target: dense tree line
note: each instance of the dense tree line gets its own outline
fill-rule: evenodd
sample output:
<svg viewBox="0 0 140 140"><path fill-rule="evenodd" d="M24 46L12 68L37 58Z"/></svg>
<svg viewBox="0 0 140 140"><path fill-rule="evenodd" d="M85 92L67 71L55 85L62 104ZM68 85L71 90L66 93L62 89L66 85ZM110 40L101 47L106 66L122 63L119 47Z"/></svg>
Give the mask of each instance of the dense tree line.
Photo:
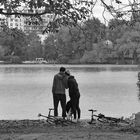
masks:
<svg viewBox="0 0 140 140"><path fill-rule="evenodd" d="M55 61L59 63L82 63L89 64L100 63L123 64L135 64L139 63L140 59L140 23L136 22L131 26L125 25L126 21L122 20L114 19L110 20L108 26L105 26L100 20L96 18L92 18L85 21L82 25L80 24L74 27L70 27L64 26L56 33L50 33L42 43L39 36L34 32L27 35L23 31L16 29L10 29L5 26L0 32L0 59L6 61L16 63L20 63L26 60L34 60L39 57L41 57L47 60L51 60Z"/></svg>
<svg viewBox="0 0 140 140"><path fill-rule="evenodd" d="M92 18L92 19L85 21L84 24L71 28L64 27L56 34L51 34L45 41L45 47L44 45L45 50L49 49L49 55L56 60L60 63L95 63L128 64L135 64L139 63L140 59L140 24L139 22L135 22L132 27L131 24L127 25L125 23L129 21L114 19L110 20L108 26L106 26L100 22L101 21L95 18ZM44 58L49 59L49 56L47 56ZM51 45L49 44L51 41Z"/></svg>
<svg viewBox="0 0 140 140"><path fill-rule="evenodd" d="M4 26L0 33L0 60L5 60L6 62L19 63L25 60L33 60L38 57L42 57L47 60L54 60L59 63L102 63L125 64L129 63L132 64L139 63L140 51L139 47L140 41L140 25L139 21L140 21L139 3L136 0L128 1L129 2L124 4L122 0L110 0L109 4L106 0L100 0L104 9L103 18L105 11L108 11L114 18L110 20L107 26L101 23L99 19L92 18L93 10L99 0L88 0L84 1L80 0L75 0L73 1L67 0L15 0L11 1L7 0L1 0L0 3L3 8L0 8L0 14L2 15L9 16L14 15L18 17L22 16L26 16L30 17L32 24L38 24L42 20L41 16L45 14L52 14L54 19L49 22L44 31L44 33L50 33L46 39L42 43L39 37L36 33L31 33L27 35L23 32L17 29L10 29ZM34 9L42 9L41 13L36 10L33 12ZM27 13L23 9L27 9L31 12ZM107 20L104 18L105 22Z"/></svg>
<svg viewBox="0 0 140 140"><path fill-rule="evenodd" d="M22 31L15 28L13 29L7 28L9 27L4 26L2 30L0 32L0 60L4 60L5 62L12 63L20 63L25 60L33 60L37 57L42 57L42 45L40 39L38 35L34 33L31 33L27 35Z"/></svg>

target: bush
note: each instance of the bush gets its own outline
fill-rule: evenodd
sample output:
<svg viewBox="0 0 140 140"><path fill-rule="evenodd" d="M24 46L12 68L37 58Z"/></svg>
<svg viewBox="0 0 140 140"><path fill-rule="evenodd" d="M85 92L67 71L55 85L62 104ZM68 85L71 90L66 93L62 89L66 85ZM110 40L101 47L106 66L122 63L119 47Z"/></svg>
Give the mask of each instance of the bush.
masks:
<svg viewBox="0 0 140 140"><path fill-rule="evenodd" d="M11 56L10 62L16 64L21 64L22 62L22 61L19 56Z"/></svg>
<svg viewBox="0 0 140 140"><path fill-rule="evenodd" d="M19 64L23 63L22 62L21 58L18 56L5 56L4 59L5 63Z"/></svg>

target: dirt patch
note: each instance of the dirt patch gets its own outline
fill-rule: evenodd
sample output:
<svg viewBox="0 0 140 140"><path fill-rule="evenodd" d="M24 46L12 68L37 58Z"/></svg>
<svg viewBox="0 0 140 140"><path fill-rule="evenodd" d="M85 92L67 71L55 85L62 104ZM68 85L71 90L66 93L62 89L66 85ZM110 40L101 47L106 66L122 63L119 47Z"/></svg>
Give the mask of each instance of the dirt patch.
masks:
<svg viewBox="0 0 140 140"><path fill-rule="evenodd" d="M125 126L115 126L105 125L97 124L99 125L92 124L88 124L88 122L86 121L82 121L78 123L74 124L69 124L68 126L56 125L50 125L45 121L47 120L1 120L0 123L0 140L140 140L140 129L139 127Z"/></svg>

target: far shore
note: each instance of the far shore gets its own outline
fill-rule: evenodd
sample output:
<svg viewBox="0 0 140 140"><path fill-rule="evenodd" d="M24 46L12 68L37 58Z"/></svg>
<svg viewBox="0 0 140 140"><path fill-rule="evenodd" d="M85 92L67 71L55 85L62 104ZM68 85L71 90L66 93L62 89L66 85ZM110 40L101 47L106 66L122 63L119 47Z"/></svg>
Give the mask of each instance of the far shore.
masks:
<svg viewBox="0 0 140 140"><path fill-rule="evenodd" d="M94 66L94 65L97 66L105 65L112 66L139 66L140 64L117 64L103 63L9 63L1 62L0 65L74 65L72 66L76 65L78 66L82 65L86 65L84 66L88 65L91 66L89 65Z"/></svg>

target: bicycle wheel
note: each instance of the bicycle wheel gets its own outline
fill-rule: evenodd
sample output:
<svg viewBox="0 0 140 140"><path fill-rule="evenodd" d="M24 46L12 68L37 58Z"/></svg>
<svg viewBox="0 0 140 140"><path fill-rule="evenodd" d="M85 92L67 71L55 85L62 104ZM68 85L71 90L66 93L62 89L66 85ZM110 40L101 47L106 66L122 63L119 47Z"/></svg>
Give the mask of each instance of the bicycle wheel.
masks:
<svg viewBox="0 0 140 140"><path fill-rule="evenodd" d="M98 115L92 115L90 121L87 123L92 124L96 124L98 117Z"/></svg>
<svg viewBox="0 0 140 140"><path fill-rule="evenodd" d="M109 123L109 121L105 118L98 118L97 120L102 123Z"/></svg>
<svg viewBox="0 0 140 140"><path fill-rule="evenodd" d="M51 115L47 117L47 121L51 124L60 125L62 124L62 118L61 118L54 116Z"/></svg>
<svg viewBox="0 0 140 140"><path fill-rule="evenodd" d="M56 119L53 117L49 116L48 118L47 116L47 123L51 125L56 125Z"/></svg>

